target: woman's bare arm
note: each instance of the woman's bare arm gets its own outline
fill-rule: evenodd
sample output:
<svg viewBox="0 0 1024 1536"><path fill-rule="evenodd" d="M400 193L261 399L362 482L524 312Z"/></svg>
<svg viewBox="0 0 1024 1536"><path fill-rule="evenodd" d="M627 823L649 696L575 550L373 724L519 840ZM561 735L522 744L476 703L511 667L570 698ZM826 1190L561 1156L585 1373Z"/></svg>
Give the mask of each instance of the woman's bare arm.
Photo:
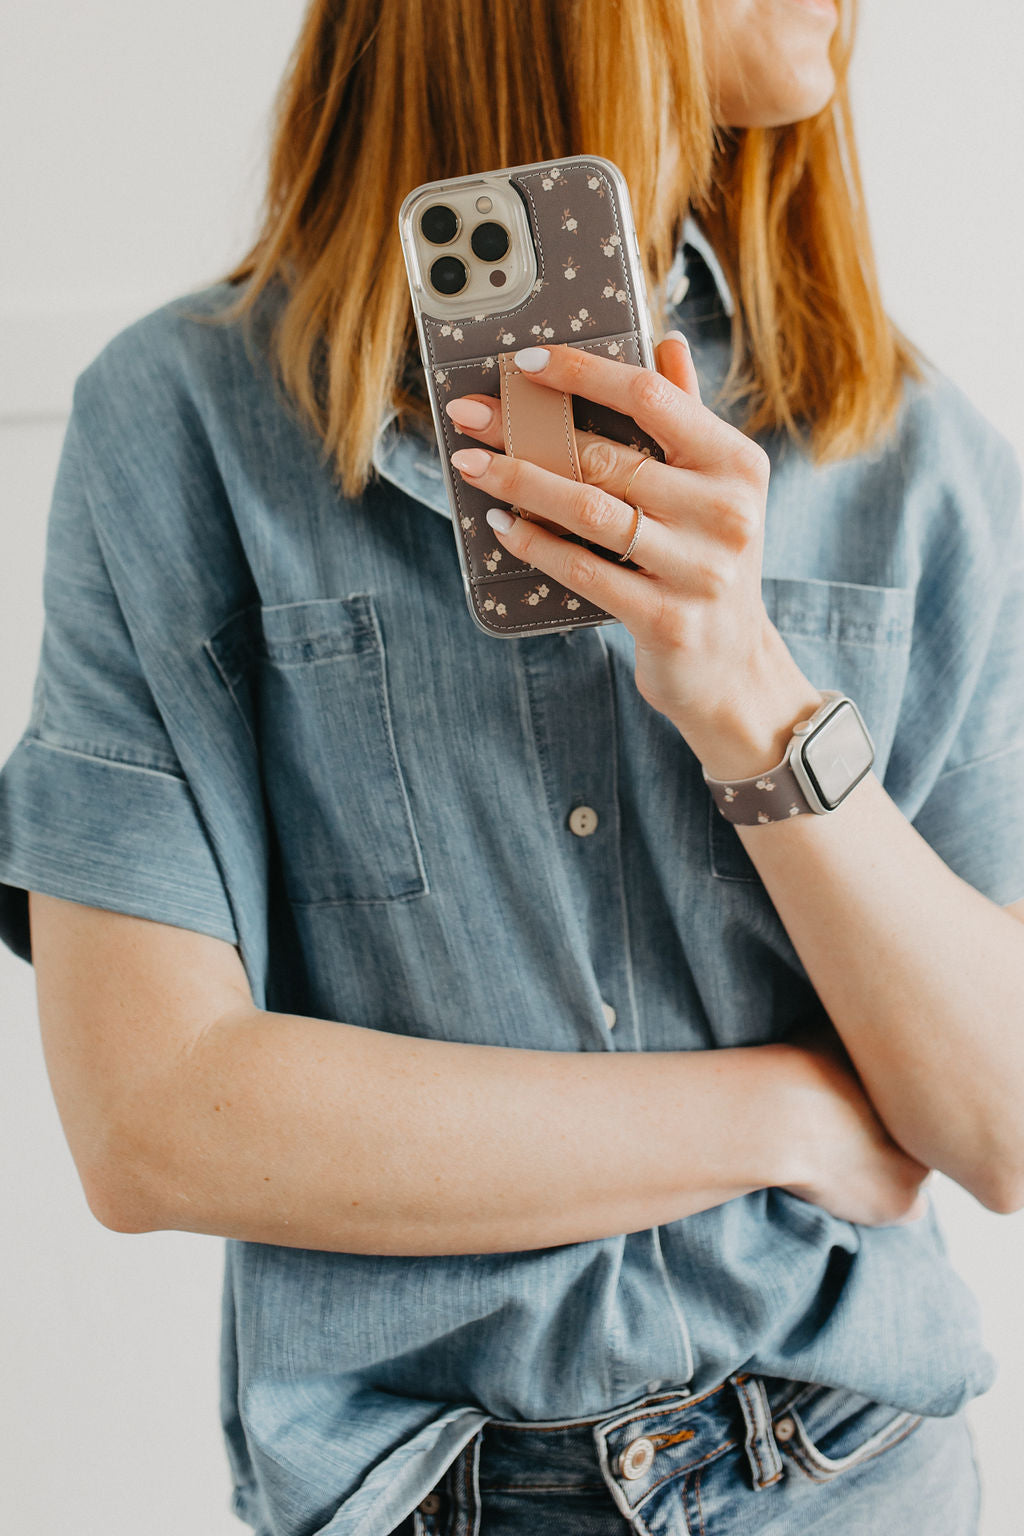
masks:
<svg viewBox="0 0 1024 1536"><path fill-rule="evenodd" d="M552 1052L421 1039L330 1021L256 1010L235 948L207 935L32 893L30 910L44 1052L59 1111L91 1208L103 1223L119 1231L181 1229L289 1246L383 1254L436 1254L520 1250L581 1241L664 1223L799 1173L784 1127L792 1084L785 1068L796 1048L778 1045L695 1052Z"/></svg>

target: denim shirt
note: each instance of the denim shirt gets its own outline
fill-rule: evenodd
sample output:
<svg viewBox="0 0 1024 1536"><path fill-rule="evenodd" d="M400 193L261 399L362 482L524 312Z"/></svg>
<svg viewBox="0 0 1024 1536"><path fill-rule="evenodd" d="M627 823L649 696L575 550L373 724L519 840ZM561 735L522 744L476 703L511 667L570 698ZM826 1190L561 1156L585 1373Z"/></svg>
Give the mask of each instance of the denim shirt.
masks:
<svg viewBox="0 0 1024 1536"><path fill-rule="evenodd" d="M238 946L256 1006L420 1037L564 1051L702 1050L778 1041L798 1020L825 1014L737 831L717 812L684 737L636 691L633 637L622 623L496 641L468 613L434 437L382 420L374 476L360 498L343 498L313 437L275 386L261 347L189 317L231 296L221 284L173 301L122 331L78 377L48 524L44 577L45 625L29 721L0 773L0 938L28 961L27 889L204 932ZM487 1418L545 1420L596 1414L665 1386L703 1392L739 1368L843 1387L914 1412L947 1416L992 1385L997 1363L983 1344L977 1300L951 1265L934 1211L911 1225L858 1226L778 1188L764 1188L651 1230L522 1252L407 1257L340 1253L226 1239L220 1400L236 1513L265 1536L382 1536L408 1514ZM846 690L860 706L876 746L875 771L902 812L955 873L1001 905L1024 896L1024 546L1020 468L1010 444L953 383L931 367L925 383L910 382L892 435L869 453L818 468L779 432L758 437L771 455L762 588L769 615L814 686ZM687 332L707 405L728 366L730 296L689 221L662 322Z"/></svg>

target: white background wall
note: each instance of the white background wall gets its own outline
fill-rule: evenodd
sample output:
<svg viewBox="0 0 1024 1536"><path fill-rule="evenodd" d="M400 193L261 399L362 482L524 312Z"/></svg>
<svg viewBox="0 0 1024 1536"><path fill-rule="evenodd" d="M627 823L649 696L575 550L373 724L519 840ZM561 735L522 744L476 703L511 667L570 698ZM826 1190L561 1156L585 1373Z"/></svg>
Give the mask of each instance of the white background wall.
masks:
<svg viewBox="0 0 1024 1536"><path fill-rule="evenodd" d="M173 6L151 0L5 0L0 58L0 499L0 763L25 727L42 623L40 583L46 514L73 378L112 333L138 315L219 274L245 248L260 194L268 107L302 12L300 0L178 0ZM0 1222L5 1233L0 1334L0 1527L11 1532L228 1536L243 1529L227 1509L228 1479L217 1414L217 1360L222 1242L185 1233L115 1234L89 1215L52 1101L39 1042L32 970L4 949L0 951L0 1019L4 1029L0 1105ZM991 0L980 17L953 0L912 7L863 0L854 97L873 229L889 311L1024 453L1024 300L1021 287L1024 17L1015 0ZM1024 1216L997 1217L938 1174L935 1193L954 1260L981 1300L988 1342L1001 1363L999 1381L971 1407L987 1492L983 1536L1015 1536L1020 1529L1016 1376L1024 1370L1024 1331L1019 1304L1024 1246Z"/></svg>

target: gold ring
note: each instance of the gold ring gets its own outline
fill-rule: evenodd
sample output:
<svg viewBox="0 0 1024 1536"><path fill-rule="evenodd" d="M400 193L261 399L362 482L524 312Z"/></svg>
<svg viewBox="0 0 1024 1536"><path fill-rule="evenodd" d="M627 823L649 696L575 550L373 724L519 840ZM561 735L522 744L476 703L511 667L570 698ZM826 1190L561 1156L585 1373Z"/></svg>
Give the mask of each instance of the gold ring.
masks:
<svg viewBox="0 0 1024 1536"><path fill-rule="evenodd" d="M620 498L628 503L628 492L634 478L639 471L649 460L650 455L644 455L631 473Z"/></svg>
<svg viewBox="0 0 1024 1536"><path fill-rule="evenodd" d="M624 562L629 558L636 544L644 516L644 509L638 505L634 509L637 514L637 518L632 537L626 549L619 557L619 563Z"/></svg>

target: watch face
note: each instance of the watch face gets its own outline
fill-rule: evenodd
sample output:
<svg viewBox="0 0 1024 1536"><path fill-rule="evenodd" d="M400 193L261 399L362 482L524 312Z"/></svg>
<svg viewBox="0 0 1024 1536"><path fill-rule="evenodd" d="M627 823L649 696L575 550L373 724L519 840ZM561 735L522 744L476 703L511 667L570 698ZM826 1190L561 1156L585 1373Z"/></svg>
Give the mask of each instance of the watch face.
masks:
<svg viewBox="0 0 1024 1536"><path fill-rule="evenodd" d="M867 772L874 760L873 745L856 711L848 700L844 700L828 718L812 732L803 745L802 758L812 784L823 804L830 809L838 805Z"/></svg>

